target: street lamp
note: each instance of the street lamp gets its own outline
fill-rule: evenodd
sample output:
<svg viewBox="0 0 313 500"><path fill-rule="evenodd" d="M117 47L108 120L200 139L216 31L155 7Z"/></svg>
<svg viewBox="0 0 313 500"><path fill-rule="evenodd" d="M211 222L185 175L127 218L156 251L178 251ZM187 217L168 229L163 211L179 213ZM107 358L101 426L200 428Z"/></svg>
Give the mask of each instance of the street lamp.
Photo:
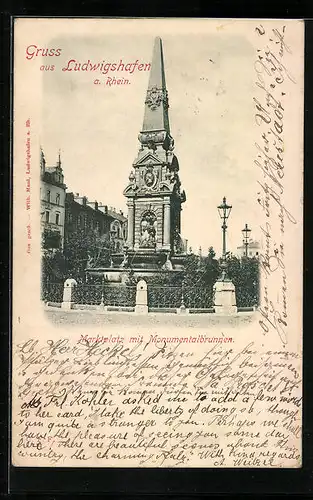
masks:
<svg viewBox="0 0 313 500"><path fill-rule="evenodd" d="M247 258L248 254L249 236L250 232L251 234L251 229L249 229L247 224L244 225L246 226L242 229L243 239L243 244L245 248L245 255Z"/></svg>
<svg viewBox="0 0 313 500"><path fill-rule="evenodd" d="M226 201L226 197L224 197L223 200L222 204L217 207L222 223L223 244L222 253L222 265L221 263L222 270L222 274L221 279L223 282L226 278L226 235L227 225L226 223L230 215L232 207L231 205L227 205Z"/></svg>

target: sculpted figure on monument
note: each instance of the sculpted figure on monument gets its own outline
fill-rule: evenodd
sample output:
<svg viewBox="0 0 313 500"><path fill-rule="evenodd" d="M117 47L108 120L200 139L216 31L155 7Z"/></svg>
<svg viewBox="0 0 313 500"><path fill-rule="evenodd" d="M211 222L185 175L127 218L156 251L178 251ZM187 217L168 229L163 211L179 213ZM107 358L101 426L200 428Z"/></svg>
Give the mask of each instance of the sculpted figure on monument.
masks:
<svg viewBox="0 0 313 500"><path fill-rule="evenodd" d="M184 245L180 234L177 228L175 228L174 233L174 246L175 252L179 254L184 252Z"/></svg>
<svg viewBox="0 0 313 500"><path fill-rule="evenodd" d="M129 259L128 248L126 245L124 248L124 257L122 262L120 266L122 268L130 267L129 266Z"/></svg>
<svg viewBox="0 0 313 500"><path fill-rule="evenodd" d="M138 187L136 183L136 179L135 175L133 171L131 171L129 177L130 185L131 185L133 190L135 191L139 188Z"/></svg>
<svg viewBox="0 0 313 500"><path fill-rule="evenodd" d="M156 216L151 212L147 212L144 216L141 222L141 232L140 247L145 248L154 248L156 244L156 224L157 226Z"/></svg>

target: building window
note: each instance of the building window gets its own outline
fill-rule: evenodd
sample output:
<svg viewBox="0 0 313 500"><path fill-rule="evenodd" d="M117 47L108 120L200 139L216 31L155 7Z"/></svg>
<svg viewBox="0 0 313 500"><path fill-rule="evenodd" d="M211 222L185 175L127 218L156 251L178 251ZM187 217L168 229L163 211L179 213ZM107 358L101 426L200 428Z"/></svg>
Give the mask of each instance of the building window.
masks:
<svg viewBox="0 0 313 500"><path fill-rule="evenodd" d="M50 217L49 211L46 211L45 214L46 223L49 223L49 215Z"/></svg>
<svg viewBox="0 0 313 500"><path fill-rule="evenodd" d="M50 202L51 194L49 190L47 192L47 202Z"/></svg>
<svg viewBox="0 0 313 500"><path fill-rule="evenodd" d="M58 213L56 213L56 224L59 225L60 221L60 214Z"/></svg>
<svg viewBox="0 0 313 500"><path fill-rule="evenodd" d="M114 239L114 237L119 237L119 225L117 221L113 221L111 224L110 230L111 234L111 235Z"/></svg>
<svg viewBox="0 0 313 500"><path fill-rule="evenodd" d="M59 205L60 205L60 196L59 192L56 196L56 204Z"/></svg>

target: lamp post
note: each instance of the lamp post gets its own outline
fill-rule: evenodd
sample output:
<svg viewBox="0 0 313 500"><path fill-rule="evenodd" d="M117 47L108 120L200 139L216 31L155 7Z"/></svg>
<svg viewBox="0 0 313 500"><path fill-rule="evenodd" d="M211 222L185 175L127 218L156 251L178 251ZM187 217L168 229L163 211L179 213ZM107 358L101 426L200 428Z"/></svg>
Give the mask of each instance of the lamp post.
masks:
<svg viewBox="0 0 313 500"><path fill-rule="evenodd" d="M217 207L218 209L219 214L222 221L222 233L223 237L222 258L222 262L221 266L222 268L222 272L221 281L225 281L227 279L226 276L226 237L227 224L226 223L229 217L231 212L232 206L227 204L226 201L226 197L224 197L222 203L222 204Z"/></svg>
<svg viewBox="0 0 313 500"><path fill-rule="evenodd" d="M250 232L251 234L251 229L249 229L247 223L246 223L244 228L242 230L243 238L243 242L245 249L245 257L249 256L248 255L249 236Z"/></svg>

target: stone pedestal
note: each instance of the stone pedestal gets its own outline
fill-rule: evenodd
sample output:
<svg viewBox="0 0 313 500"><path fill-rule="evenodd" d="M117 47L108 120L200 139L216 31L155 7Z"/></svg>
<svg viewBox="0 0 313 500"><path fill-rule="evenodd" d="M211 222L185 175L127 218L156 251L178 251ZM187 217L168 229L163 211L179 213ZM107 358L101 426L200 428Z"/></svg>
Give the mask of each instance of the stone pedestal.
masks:
<svg viewBox="0 0 313 500"><path fill-rule="evenodd" d="M179 314L189 314L189 309L184 306L180 306L180 307L176 309L176 313Z"/></svg>
<svg viewBox="0 0 313 500"><path fill-rule="evenodd" d="M72 309L73 304L75 303L74 298L74 292L77 285L76 279L70 278L64 282L63 299L61 306L62 309Z"/></svg>
<svg viewBox="0 0 313 500"><path fill-rule="evenodd" d="M215 313L223 315L236 314L237 312L236 302L235 287L231 280L220 280L215 283L214 288L214 293L215 297L214 304Z"/></svg>
<svg viewBox="0 0 313 500"><path fill-rule="evenodd" d="M147 314L148 312L148 301L147 288L147 284L145 280L142 279L137 283L136 298L135 313L143 314Z"/></svg>

